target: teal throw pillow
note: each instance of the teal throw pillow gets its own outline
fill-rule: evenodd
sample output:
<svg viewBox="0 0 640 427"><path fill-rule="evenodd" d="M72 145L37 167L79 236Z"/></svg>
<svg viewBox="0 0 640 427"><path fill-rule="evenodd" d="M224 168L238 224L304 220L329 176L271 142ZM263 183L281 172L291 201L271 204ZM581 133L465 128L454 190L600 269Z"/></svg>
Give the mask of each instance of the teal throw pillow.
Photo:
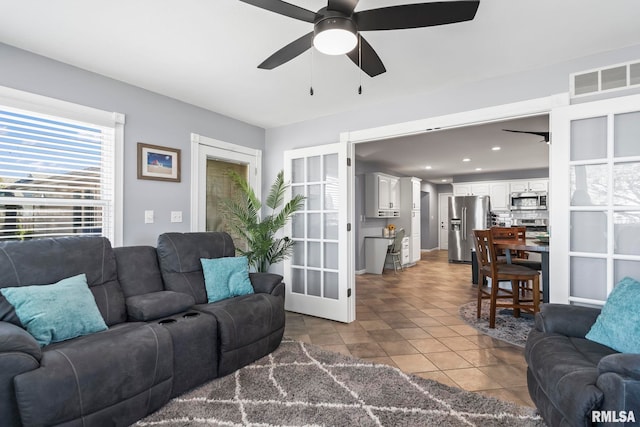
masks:
<svg viewBox="0 0 640 427"><path fill-rule="evenodd" d="M36 340L42 346L105 330L107 327L100 313L92 293L88 286L85 273L73 277L64 279L54 284L1 288L0 292L14 308L18 317L25 328Z"/></svg>
<svg viewBox="0 0 640 427"><path fill-rule="evenodd" d="M619 352L628 353L640 353L640 282L626 276L615 287L608 297L596 321L585 337L590 340L607 346Z"/></svg>
<svg viewBox="0 0 640 427"><path fill-rule="evenodd" d="M205 285L209 302L214 302L235 296L250 294L254 293L253 287L250 282L248 268L248 259L244 256L239 257L226 257L210 259L201 258L205 281Z"/></svg>

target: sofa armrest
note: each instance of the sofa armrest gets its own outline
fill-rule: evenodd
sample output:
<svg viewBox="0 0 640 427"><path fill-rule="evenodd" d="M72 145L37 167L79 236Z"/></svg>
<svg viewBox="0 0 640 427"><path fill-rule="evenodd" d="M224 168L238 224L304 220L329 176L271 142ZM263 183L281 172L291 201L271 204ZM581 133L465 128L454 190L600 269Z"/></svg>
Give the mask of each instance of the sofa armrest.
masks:
<svg viewBox="0 0 640 427"><path fill-rule="evenodd" d="M624 377L637 380L640 380L640 354L620 353L605 356L598 362L598 371L599 375L609 372L616 373Z"/></svg>
<svg viewBox="0 0 640 427"><path fill-rule="evenodd" d="M282 290L277 286L282 282L283 276L277 274L269 273L249 273L250 280L255 292L260 293L279 294Z"/></svg>
<svg viewBox="0 0 640 427"><path fill-rule="evenodd" d="M39 362L42 356L42 351L40 346L32 335L31 335L24 329L11 323L0 321L0 353L24 353L31 356Z"/></svg>
<svg viewBox="0 0 640 427"><path fill-rule="evenodd" d="M129 320L138 321L150 321L185 311L195 304L194 298L190 295L182 293L170 291L161 291L133 296L126 298L126 306Z"/></svg>
<svg viewBox="0 0 640 427"><path fill-rule="evenodd" d="M596 320L600 313L600 309L594 308L571 305L559 304L542 304L540 312L536 314L535 321L536 329L542 332L549 333L554 333L572 337L584 338Z"/></svg>

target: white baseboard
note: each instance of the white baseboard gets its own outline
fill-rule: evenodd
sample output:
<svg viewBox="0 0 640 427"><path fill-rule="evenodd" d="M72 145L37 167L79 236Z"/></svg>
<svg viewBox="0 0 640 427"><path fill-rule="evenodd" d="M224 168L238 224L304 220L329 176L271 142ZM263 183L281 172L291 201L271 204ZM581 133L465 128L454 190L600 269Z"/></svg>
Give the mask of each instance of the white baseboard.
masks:
<svg viewBox="0 0 640 427"><path fill-rule="evenodd" d="M355 273L357 275L361 275L366 273L366 270L364 269L360 270L356 270Z"/></svg>

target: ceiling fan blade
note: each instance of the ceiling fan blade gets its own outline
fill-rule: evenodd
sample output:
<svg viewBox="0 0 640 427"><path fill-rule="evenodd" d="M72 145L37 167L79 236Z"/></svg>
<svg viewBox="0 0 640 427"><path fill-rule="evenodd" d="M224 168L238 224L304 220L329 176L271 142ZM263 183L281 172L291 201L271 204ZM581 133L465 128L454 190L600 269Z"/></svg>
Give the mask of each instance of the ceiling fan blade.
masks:
<svg viewBox="0 0 640 427"><path fill-rule="evenodd" d="M516 133L520 133L529 134L535 135L543 137L545 142L549 142L550 140L550 132L543 132L525 131L515 130L505 129L501 129L504 131Z"/></svg>
<svg viewBox="0 0 640 427"><path fill-rule="evenodd" d="M374 77L387 71L378 55L369 43L360 34L359 38L359 42L361 45L361 58L362 62L361 67L363 71L371 77ZM353 50L346 54L357 66L360 66L359 57L360 53L357 45Z"/></svg>
<svg viewBox="0 0 640 427"><path fill-rule="evenodd" d="M245 3L276 13L296 19L311 23L314 23L316 13L305 9L285 2L280 0L239 0Z"/></svg>
<svg viewBox="0 0 640 427"><path fill-rule="evenodd" d="M273 54L259 65L258 68L271 70L293 59L312 47L313 32L311 32L290 43Z"/></svg>
<svg viewBox="0 0 640 427"><path fill-rule="evenodd" d="M361 11L354 14L354 18L360 31L383 30L403 29L427 27L467 21L474 18L479 5L479 0L451 1L401 5Z"/></svg>
<svg viewBox="0 0 640 427"><path fill-rule="evenodd" d="M342 12L346 15L350 16L353 12L359 1L360 0L329 0L327 8L329 10Z"/></svg>

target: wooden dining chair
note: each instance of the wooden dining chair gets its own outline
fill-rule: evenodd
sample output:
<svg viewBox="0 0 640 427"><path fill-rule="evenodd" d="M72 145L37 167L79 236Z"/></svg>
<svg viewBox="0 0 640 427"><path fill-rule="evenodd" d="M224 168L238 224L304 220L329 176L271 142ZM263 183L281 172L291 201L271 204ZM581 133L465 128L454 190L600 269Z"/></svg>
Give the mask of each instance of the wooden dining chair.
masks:
<svg viewBox="0 0 640 427"><path fill-rule="evenodd" d="M501 239L526 240L526 227L522 226L512 227L502 227L494 226L490 228L493 239ZM511 264L524 266L539 271L543 270L541 261L531 260L529 258L529 253L525 251L520 250L511 255ZM506 255L502 249L497 253L499 262L506 262Z"/></svg>
<svg viewBox="0 0 640 427"><path fill-rule="evenodd" d="M539 272L523 266L498 262L491 230L474 230L474 240L479 267L479 274L477 304L477 315L479 319L481 315L482 299L490 299L489 328L495 328L496 308L512 308L515 317L520 317L520 310L535 313L539 311L540 299L540 291ZM500 286L505 282L511 283L509 288ZM487 286L487 279L491 279L491 286ZM521 296L521 290L525 290L525 294Z"/></svg>

